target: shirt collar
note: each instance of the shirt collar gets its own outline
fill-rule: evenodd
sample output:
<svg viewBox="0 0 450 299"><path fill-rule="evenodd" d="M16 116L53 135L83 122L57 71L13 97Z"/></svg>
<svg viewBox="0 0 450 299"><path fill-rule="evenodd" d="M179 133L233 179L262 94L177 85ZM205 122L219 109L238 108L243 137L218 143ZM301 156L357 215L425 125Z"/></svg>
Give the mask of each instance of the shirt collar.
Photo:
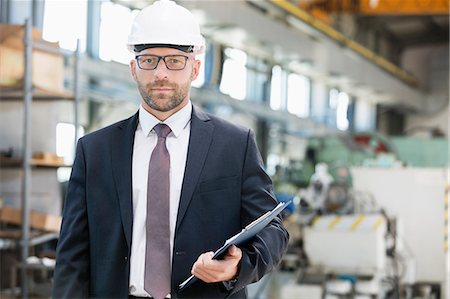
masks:
<svg viewBox="0 0 450 299"><path fill-rule="evenodd" d="M150 132L152 131L153 127L159 123L163 123L169 126L176 139L189 122L191 119L192 109L192 105L190 100L187 105L172 115L163 122L159 120L154 116L145 110L141 104L139 108L139 123L142 129L145 136L149 136Z"/></svg>

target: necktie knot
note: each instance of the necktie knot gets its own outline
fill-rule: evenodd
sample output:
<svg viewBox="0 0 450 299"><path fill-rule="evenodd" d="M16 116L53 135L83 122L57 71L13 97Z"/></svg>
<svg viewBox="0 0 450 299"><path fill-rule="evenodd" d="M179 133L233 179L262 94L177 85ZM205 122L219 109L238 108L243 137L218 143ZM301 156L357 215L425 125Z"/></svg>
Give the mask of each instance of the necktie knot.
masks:
<svg viewBox="0 0 450 299"><path fill-rule="evenodd" d="M154 129L158 137L166 138L171 131L170 127L165 124L161 123L160 123L156 125L155 125Z"/></svg>

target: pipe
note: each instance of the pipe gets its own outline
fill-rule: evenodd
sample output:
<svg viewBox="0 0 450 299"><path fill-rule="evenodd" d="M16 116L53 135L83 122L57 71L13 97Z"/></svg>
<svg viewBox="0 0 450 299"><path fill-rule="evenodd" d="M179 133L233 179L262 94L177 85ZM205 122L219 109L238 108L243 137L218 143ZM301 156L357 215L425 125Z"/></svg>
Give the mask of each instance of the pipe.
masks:
<svg viewBox="0 0 450 299"><path fill-rule="evenodd" d="M32 29L30 20L26 19L24 27L24 80L23 84L24 102L24 120L23 143L23 164L22 197L21 208L22 206L22 229L21 252L21 260L24 265L27 263L27 259L29 255L29 251L30 231L29 227L30 223L30 215L29 215L31 195L31 128L32 82ZM28 279L26 267L21 267L22 298L28 298Z"/></svg>

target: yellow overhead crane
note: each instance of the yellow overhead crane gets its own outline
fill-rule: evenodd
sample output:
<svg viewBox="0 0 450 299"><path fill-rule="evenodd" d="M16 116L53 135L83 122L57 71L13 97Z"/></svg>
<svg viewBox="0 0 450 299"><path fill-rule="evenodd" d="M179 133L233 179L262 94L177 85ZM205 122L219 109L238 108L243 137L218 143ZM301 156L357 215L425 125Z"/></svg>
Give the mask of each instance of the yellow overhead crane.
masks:
<svg viewBox="0 0 450 299"><path fill-rule="evenodd" d="M369 16L384 15L448 15L450 7L450 0L297 0L298 6L303 9L309 11L317 16L317 17L322 16L322 20L326 21L326 15L332 13L346 12Z"/></svg>
<svg viewBox="0 0 450 299"><path fill-rule="evenodd" d="M365 15L449 15L450 0L359 0L359 13Z"/></svg>
<svg viewBox="0 0 450 299"><path fill-rule="evenodd" d="M386 71L392 74L412 87L416 87L418 84L416 78L401 68L397 66L383 57L375 53L352 39L348 38L328 24L321 18L295 5L292 1L284 0L270 0L271 3L294 16L304 22L341 44L354 51L380 67ZM334 1L332 0L328 1L316 0L314 1L328 3ZM346 0L342 0L342 2L346 2Z"/></svg>

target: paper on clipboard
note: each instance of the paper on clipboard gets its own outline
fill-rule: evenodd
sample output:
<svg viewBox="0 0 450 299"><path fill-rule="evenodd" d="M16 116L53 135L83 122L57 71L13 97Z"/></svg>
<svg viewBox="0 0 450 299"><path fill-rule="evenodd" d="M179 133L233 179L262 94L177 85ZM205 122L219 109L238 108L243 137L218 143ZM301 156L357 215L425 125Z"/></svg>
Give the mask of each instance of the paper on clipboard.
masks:
<svg viewBox="0 0 450 299"><path fill-rule="evenodd" d="M237 234L226 240L223 246L222 246L214 252L213 259L220 259L226 252L231 245L239 245L244 243L253 237L271 222L283 209L289 205L291 201L287 201L289 202L280 203L272 210L264 214L249 224ZM179 289L182 290L197 280L197 279L193 274L189 278L184 281L179 285Z"/></svg>

